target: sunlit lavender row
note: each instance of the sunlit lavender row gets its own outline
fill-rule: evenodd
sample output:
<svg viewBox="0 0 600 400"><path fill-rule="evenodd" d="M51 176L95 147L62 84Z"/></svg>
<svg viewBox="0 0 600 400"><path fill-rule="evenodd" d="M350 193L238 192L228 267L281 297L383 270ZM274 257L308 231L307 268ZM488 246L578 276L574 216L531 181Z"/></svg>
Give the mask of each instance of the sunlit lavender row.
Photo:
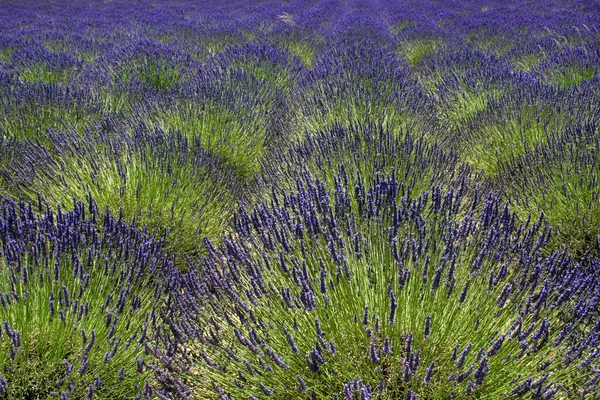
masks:
<svg viewBox="0 0 600 400"><path fill-rule="evenodd" d="M213 1L156 0L124 1L0 1L0 399L182 399L438 400L463 399L600 399L600 4L594 0L495 1Z"/></svg>

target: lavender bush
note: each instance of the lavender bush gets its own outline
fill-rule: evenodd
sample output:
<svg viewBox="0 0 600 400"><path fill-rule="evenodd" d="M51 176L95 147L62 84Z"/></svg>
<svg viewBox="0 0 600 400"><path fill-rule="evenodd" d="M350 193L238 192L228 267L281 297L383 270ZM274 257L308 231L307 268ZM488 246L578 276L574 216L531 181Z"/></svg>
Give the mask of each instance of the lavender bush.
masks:
<svg viewBox="0 0 600 400"><path fill-rule="evenodd" d="M542 212L555 229L554 233L556 246L567 245L574 254L580 257L597 257L600 251L600 234L597 228L600 220L599 185L598 178L600 167L598 158L600 147L597 124L590 123L582 125L573 125L566 130L563 135L533 149L521 156L515 157L502 165L502 184L507 197L512 198L516 210L523 216Z"/></svg>
<svg viewBox="0 0 600 400"><path fill-rule="evenodd" d="M2 181L6 186L5 190L15 198L22 197L34 201L41 193L55 208L58 204L67 207L76 199L91 198L101 206L121 211L127 220L135 219L158 234L166 234L168 247L182 254L191 254L198 251L197 242L205 237L217 238L220 233L220 221L228 215L233 207L235 186L225 186L222 182L235 182L234 172L222 163L221 159L178 133L166 134L159 131L152 133L143 128L132 136L99 131L83 134L50 132L49 141L55 145L49 150L32 142L19 144L10 154L14 157L11 165L7 166Z"/></svg>
<svg viewBox="0 0 600 400"><path fill-rule="evenodd" d="M546 145L562 135L565 131L576 125L595 124L598 119L597 91L590 85L586 85L572 88L557 88L536 82L518 87L490 103L490 107L478 115L477 119L455 132L451 137L459 146L461 155L464 160L493 179L503 179L499 172L499 166L512 158L521 156L539 145Z"/></svg>
<svg viewBox="0 0 600 400"><path fill-rule="evenodd" d="M108 212L103 215L94 202L88 206L76 202L72 211L53 210L40 198L38 205L3 200L0 221L0 273L2 277L0 287L0 318L3 322L0 349L2 367L0 393L1 398L26 398L37 399L53 397L77 399L150 397L157 382L154 375L163 372L159 360L165 349L159 339L163 302L168 295L168 287L160 282L175 268L163 252L162 239L151 236Z"/></svg>
<svg viewBox="0 0 600 400"><path fill-rule="evenodd" d="M328 129L315 132L305 133L300 142L286 151L273 153L272 162L265 165L264 183L276 188L274 192L294 190L297 186L296 178L308 175L320 178L327 190L334 190L337 179L343 179L347 185L353 186L360 180L371 181L381 174L397 177L402 183L401 191L408 196L417 196L430 188L433 184L451 185L469 177L469 166L460 164L456 153L437 144L430 144L426 135L412 135L411 130L395 126L391 123L375 122L369 118L365 120L360 119L340 122Z"/></svg>
<svg viewBox="0 0 600 400"><path fill-rule="evenodd" d="M596 391L598 342L597 307L599 299L597 265L586 267L577 264L564 252L543 253L551 233L543 220L519 224L509 209L492 197L465 199L466 188L460 186L443 193L438 187L413 198L401 195L402 181L393 176L381 175L349 186L339 175L334 190L328 191L321 180L300 179L296 190L274 198L272 205L259 205L251 212L238 213L235 232L217 249L208 244L210 252L184 280L187 291L178 298L185 314L176 324L193 341L184 347L194 366L189 371L198 397L253 398L493 398L526 396L543 399L584 396Z"/></svg>
<svg viewBox="0 0 600 400"><path fill-rule="evenodd" d="M359 45L349 45L326 53L319 59L315 60L313 68L304 74L300 82L304 90L292 98L293 104L297 105L296 130L300 132L314 132L327 129L336 124L347 125L352 122L375 122L396 127L405 127L415 125L422 126L428 121L427 117L421 119L416 116L431 113L426 97L414 78L410 76L409 70L393 52L387 51L377 43L366 42Z"/></svg>

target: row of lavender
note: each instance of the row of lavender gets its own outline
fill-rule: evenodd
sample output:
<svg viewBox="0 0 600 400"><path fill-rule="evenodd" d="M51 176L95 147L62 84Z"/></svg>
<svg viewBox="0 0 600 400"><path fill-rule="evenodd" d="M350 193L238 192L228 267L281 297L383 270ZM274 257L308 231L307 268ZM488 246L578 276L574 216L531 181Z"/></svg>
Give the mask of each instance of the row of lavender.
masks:
<svg viewBox="0 0 600 400"><path fill-rule="evenodd" d="M546 2L529 7L492 3L479 5L369 2L207 3L197 7L181 2L94 5L14 4L1 9L0 48L0 191L5 198L0 219L2 316L0 397L13 398L313 398L594 398L600 377L598 313L600 302L598 155L600 150L597 6L590 2Z"/></svg>
<svg viewBox="0 0 600 400"><path fill-rule="evenodd" d="M2 87L4 107L1 158L4 169L2 187L7 194L35 199L38 190L55 203L70 204L72 195L84 199L90 192L102 203L118 209L121 204L132 217L157 208L156 217L143 217L155 228L181 223L185 209L208 204L221 204L204 208L202 225L187 229L189 234L214 237L219 233L220 206L231 210L236 199L250 197L259 191L253 185L272 153L302 139L302 132L319 132L340 124L378 121L394 129L404 129L455 149L463 161L477 169L520 210L521 217L543 210L577 252L597 251L594 230L600 214L597 204L597 163L598 85L596 78L566 87L549 85L530 73L516 73L489 55L465 49L453 54L450 69L434 58L423 60L423 80L392 54L369 42L334 50L318 58L312 70L295 67L283 51L259 44L231 48L211 64L191 73L190 81L167 90L150 90L146 84L136 83L92 87L22 82L17 74L5 73ZM139 44L122 58L130 60L133 54L149 56L147 43ZM176 189L191 193L183 199L177 197ZM543 166L530 160L554 159ZM203 154L191 156L180 148ZM186 203L186 207L171 207L176 202ZM215 182L226 182L215 191ZM145 161L133 164L131 158ZM426 83L440 80L432 87ZM230 60L242 60L238 66Z"/></svg>
<svg viewBox="0 0 600 400"><path fill-rule="evenodd" d="M185 289L177 298L186 311L178 321L178 329L189 344L183 347L183 355L196 369L190 378L197 397L228 399L246 398L431 399L460 398L593 398L597 395L599 344L598 306L600 301L598 259L580 265L568 253L550 250L551 230L542 219L522 223L496 198L479 192L466 171L457 172L456 163L440 149L429 147L407 135L400 140L371 126L338 131L317 140L304 157L330 160L335 173L303 174L295 179L295 187L248 211L240 210L235 219L235 231L218 247L208 245L208 257L199 259L183 280ZM346 151L368 148L367 152L349 159L338 159Z"/></svg>

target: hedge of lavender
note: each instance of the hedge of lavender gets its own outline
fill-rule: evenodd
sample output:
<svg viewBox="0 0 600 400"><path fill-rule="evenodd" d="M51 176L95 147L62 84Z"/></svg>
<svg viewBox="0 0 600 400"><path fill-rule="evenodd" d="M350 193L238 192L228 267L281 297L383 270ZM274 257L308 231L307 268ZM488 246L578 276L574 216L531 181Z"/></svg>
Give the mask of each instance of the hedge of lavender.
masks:
<svg viewBox="0 0 600 400"><path fill-rule="evenodd" d="M317 1L50 1L3 1L0 16L0 399L434 399L595 399L600 397L600 7L594 0L453 2Z"/></svg>

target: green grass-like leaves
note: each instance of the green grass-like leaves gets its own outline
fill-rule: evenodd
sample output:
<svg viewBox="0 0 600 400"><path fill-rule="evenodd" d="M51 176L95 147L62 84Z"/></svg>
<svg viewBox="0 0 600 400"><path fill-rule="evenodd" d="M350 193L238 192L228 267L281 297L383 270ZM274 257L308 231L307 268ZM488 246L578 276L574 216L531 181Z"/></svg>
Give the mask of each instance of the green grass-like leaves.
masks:
<svg viewBox="0 0 600 400"><path fill-rule="evenodd" d="M520 157L511 158L501 165L499 185L513 204L515 211L524 219L542 213L554 228L554 246L558 248L565 247L578 256L594 256L600 254L600 187L599 183L600 171L598 156L600 149L598 142L598 129L593 125L569 127L562 138L552 140L548 143L528 151Z"/></svg>
<svg viewBox="0 0 600 400"><path fill-rule="evenodd" d="M129 140L123 143L104 137L105 142L88 137L85 141L81 136L69 134L60 140L66 147L59 149L57 155L52 155L39 146L28 150L45 156L46 168L27 171L28 177L13 177L8 173L8 189L13 196L35 199L40 192L53 205L61 204L65 206L71 203L73 198L85 199L91 196L99 206L122 211L127 219L135 218L142 225L148 225L149 229L158 233L166 232L168 245L177 253L192 254L200 251L203 237L217 238L223 230L234 203L235 175L218 157L179 134L143 133L139 137L119 140Z"/></svg>
<svg viewBox="0 0 600 400"><path fill-rule="evenodd" d="M595 77L598 73L597 68L591 67L578 67L568 67L549 72L549 80L555 85L559 87L565 87L567 88L579 84L584 81L588 81Z"/></svg>
<svg viewBox="0 0 600 400"><path fill-rule="evenodd" d="M400 49L400 53L406 60L411 67L417 67L419 63L424 57L433 53L439 49L442 45L442 41L438 39L420 39L401 40L399 45Z"/></svg>
<svg viewBox="0 0 600 400"><path fill-rule="evenodd" d="M493 177L497 175L500 164L511 159L525 154L529 150L539 144L546 143L556 130L564 127L559 115L552 114L547 110L537 110L533 107L523 109L518 119L510 119L488 125L484 123L478 127L475 132L470 134L468 138L463 138L462 150L461 152L463 160L477 169L483 171L485 175Z"/></svg>
<svg viewBox="0 0 600 400"><path fill-rule="evenodd" d="M522 235L503 235L486 251L482 250L490 235L483 218L460 193L442 194L435 189L413 203L405 198L392 200L376 190L391 182L385 176L369 185L362 182L353 189L339 177L334 194L323 189L320 182L311 182L273 203L273 207L283 207L292 221L302 221L301 207L324 228L313 233L304 225L274 223L277 228L277 238L260 237L260 228L251 228L250 236L231 238L223 254L214 252L205 272L230 277L242 289L236 301L212 303L210 296L198 298L211 304L200 313L204 335L190 345L191 356L196 358L196 369L190 370L190 378L198 383L197 394L203 398L220 391L232 397L260 396L271 392L279 398L330 398L343 395L344 385L356 379L382 398L405 398L410 390L425 398L445 398L454 393L465 398L497 398L514 394L515 387L529 376L539 379L548 371L564 394L570 394L570 383L581 383L590 371L579 373L575 363L565 367L559 362L541 366L564 349L552 343L572 314L549 306L561 293L552 289L551 299L542 314L522 310L524 300L540 299L541 284L530 292L515 286L522 277L521 252L519 241L544 243L547 232L539 231L541 223L525 230ZM405 217L396 229L391 221L398 215L385 205L373 214L353 202L360 193L363 186L375 204L394 204ZM516 324L529 332L525 351L517 337ZM456 203L445 202L440 211L429 200L439 195ZM414 361L418 357L418 369L406 376L405 363ZM241 214L240 225L254 224L252 214ZM533 339L530 335L549 322L547 333ZM244 253L242 265L222 264L220 260L240 259ZM427 369L433 362L435 371L429 383L425 380ZM513 290L504 301L499 300L508 284ZM478 367L486 371L482 378L472 377ZM267 222L268 209L260 207L258 212ZM315 362L311 355L316 350L323 359ZM392 295L398 308L391 312ZM509 224L511 219L506 210L503 219ZM456 234L462 229L468 229L468 235ZM499 282L490 283L490 276L498 277ZM242 291L255 285L262 289ZM275 215L288 215L283 211L274 211ZM212 388L201 382L212 381ZM466 348L464 360L458 361Z"/></svg>
<svg viewBox="0 0 600 400"><path fill-rule="evenodd" d="M16 231L10 223L3 228L0 241L4 255L0 260L0 291L2 295L0 318L4 321L3 334L0 340L0 364L3 368L2 377L8 382L3 398L47 399L63 392L73 399L85 399L92 385L94 397L110 399L132 398L139 394L145 383L152 375L152 370L144 365L157 361L143 348L156 326L150 315L160 309L163 295L157 286L161 263L159 247L152 248L153 243L121 220L112 220L114 226L101 233L92 221L74 218L69 222L62 218L73 218L72 214L40 210L41 217L28 215L30 227L39 226L28 235L14 236ZM15 210L6 199L2 202L5 217ZM19 334L19 346L8 336ZM77 211L85 213L85 205L76 204ZM140 258L140 250L154 257ZM64 229L70 229L73 236L66 235ZM55 222L63 227L50 229ZM61 235L63 245L59 245L57 241ZM108 223L111 217L107 214L104 221ZM138 370L138 358L141 366Z"/></svg>
<svg viewBox="0 0 600 400"><path fill-rule="evenodd" d="M224 106L208 101L201 104L190 101L176 103L169 107L158 107L154 110L144 110L143 119L157 126L165 132L181 134L184 138L201 146L220 156L222 160L234 170L238 176L250 179L260 171L260 164L266 154L268 144L267 119L257 110L246 110L245 115L240 115L242 111L231 106Z"/></svg>

